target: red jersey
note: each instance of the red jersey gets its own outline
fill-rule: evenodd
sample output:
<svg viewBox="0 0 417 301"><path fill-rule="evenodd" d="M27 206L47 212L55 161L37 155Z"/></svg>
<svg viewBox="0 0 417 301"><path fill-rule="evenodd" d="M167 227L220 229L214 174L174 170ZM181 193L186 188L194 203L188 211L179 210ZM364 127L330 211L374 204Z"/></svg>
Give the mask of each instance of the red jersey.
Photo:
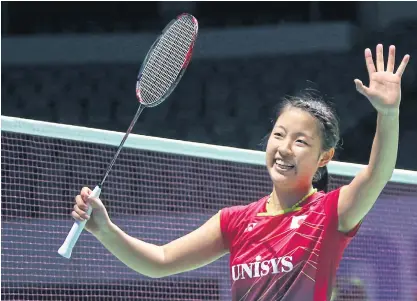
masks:
<svg viewBox="0 0 417 301"><path fill-rule="evenodd" d="M316 192L305 200L301 205L303 209L277 216L265 215L268 196L246 206L237 206L221 209L221 229L225 243L228 247L230 252L230 270L232 281L232 300L240 300L253 301L257 300L274 301L319 301L330 300L337 269L345 248L359 228L359 224L349 233L338 232L338 221L337 206L340 188L326 194L322 192Z"/></svg>

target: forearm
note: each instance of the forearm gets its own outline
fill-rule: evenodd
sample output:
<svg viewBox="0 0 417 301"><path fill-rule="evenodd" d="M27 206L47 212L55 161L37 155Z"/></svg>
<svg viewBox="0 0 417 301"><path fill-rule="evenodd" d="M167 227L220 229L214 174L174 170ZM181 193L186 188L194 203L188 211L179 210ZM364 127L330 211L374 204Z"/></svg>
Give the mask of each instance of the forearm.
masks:
<svg viewBox="0 0 417 301"><path fill-rule="evenodd" d="M368 171L372 177L375 177L384 181L388 181L391 177L392 173L395 168L397 157L399 133L399 112L393 112L389 114L384 114L378 113L376 132L373 143L368 167Z"/></svg>
<svg viewBox="0 0 417 301"><path fill-rule="evenodd" d="M162 268L163 268L164 257L163 248L159 246L142 241L130 236L124 232L113 223L106 232L97 234L95 236L112 254L129 267L139 273L149 277L161 277L163 274Z"/></svg>
<svg viewBox="0 0 417 301"><path fill-rule="evenodd" d="M349 185L343 187L340 193L338 205L339 223L339 230L343 232L349 232L362 220L372 207L383 189L391 177L396 163L398 144L398 133L399 129L398 114L389 116L378 114L376 132L372 148L368 166L355 177Z"/></svg>

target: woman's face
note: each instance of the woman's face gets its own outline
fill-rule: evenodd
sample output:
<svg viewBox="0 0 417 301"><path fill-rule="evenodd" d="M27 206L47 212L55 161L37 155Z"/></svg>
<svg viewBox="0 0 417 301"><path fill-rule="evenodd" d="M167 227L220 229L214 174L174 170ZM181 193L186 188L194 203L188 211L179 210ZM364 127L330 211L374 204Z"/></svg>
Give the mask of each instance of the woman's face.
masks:
<svg viewBox="0 0 417 301"><path fill-rule="evenodd" d="M276 122L269 138L266 151L266 165L273 183L287 187L293 187L311 185L313 177L319 167L324 165L329 160L323 160L324 154L322 147L321 135L318 121L310 113L298 108L289 107L285 109Z"/></svg>

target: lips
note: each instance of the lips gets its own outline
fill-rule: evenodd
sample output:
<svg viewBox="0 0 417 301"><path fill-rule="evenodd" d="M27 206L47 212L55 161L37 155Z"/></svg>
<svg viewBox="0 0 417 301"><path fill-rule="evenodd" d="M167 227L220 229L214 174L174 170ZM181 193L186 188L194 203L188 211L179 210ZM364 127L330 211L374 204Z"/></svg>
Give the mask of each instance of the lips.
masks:
<svg viewBox="0 0 417 301"><path fill-rule="evenodd" d="M281 170L291 170L295 165L284 161L280 159L276 159L275 162L275 166L279 168Z"/></svg>

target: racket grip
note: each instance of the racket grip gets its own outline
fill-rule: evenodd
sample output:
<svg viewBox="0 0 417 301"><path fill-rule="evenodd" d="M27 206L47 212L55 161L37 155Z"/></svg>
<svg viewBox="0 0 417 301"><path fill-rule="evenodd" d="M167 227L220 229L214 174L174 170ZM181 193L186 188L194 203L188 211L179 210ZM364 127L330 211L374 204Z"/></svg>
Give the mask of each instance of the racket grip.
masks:
<svg viewBox="0 0 417 301"><path fill-rule="evenodd" d="M62 256L68 259L71 257L72 250L85 226L87 220L82 221L84 222L75 221L73 225L64 242L60 248L59 247L58 253ZM92 192L90 196L90 198L97 198L99 197L101 192L101 188L97 185ZM87 213L90 217L92 210L92 208L89 204L88 208Z"/></svg>

